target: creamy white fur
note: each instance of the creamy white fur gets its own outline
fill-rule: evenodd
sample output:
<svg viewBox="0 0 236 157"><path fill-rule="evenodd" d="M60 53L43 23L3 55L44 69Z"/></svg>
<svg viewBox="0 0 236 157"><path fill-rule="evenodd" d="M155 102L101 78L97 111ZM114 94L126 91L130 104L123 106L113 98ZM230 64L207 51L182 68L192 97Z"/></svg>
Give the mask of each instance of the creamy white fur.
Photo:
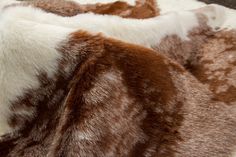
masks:
<svg viewBox="0 0 236 157"><path fill-rule="evenodd" d="M203 2L202 2L195 0L157 0L158 8L160 8L160 13L163 14L170 12L176 11L191 10L202 8L206 7L205 8L205 14L210 18L214 16L217 17L217 20L210 20L208 24L213 27L214 26L219 27L223 29L231 29L236 28L236 20L234 20L236 15L236 11L232 9L226 8L218 5L212 4L213 5L208 5Z"/></svg>
<svg viewBox="0 0 236 157"><path fill-rule="evenodd" d="M160 12L161 14L174 11L178 11L189 10L196 9L201 7L206 6L206 4L202 2L200 2L196 0L157 0L158 8L160 8Z"/></svg>
<svg viewBox="0 0 236 157"><path fill-rule="evenodd" d="M223 28L232 29L236 28L236 10L232 9L228 9L228 10L224 12L224 16L225 20L221 26L220 26L223 30ZM221 12L222 14L222 11Z"/></svg>
<svg viewBox="0 0 236 157"><path fill-rule="evenodd" d="M187 35L189 30L193 28L198 26L198 20L194 12L185 11L179 12L175 12L154 18L150 19L143 20L131 19L126 19L115 16L103 15L95 15L91 13L87 14L80 14L76 16L72 17L64 17L58 16L54 14L46 13L40 10L29 7L19 7L17 8L9 8L6 12L5 16L14 19L22 19L48 24L61 26L71 28L86 30L90 32L97 33L101 32L105 35L110 37L114 37L128 42L139 44L149 47L157 44L164 36L172 34L176 34L184 40L188 39Z"/></svg>
<svg viewBox="0 0 236 157"><path fill-rule="evenodd" d="M89 4L104 3L110 3L118 1L118 0L67 0L68 1L73 1L80 4ZM133 0L119 0L120 1L126 2L131 5L135 5L135 2L137 1Z"/></svg>
<svg viewBox="0 0 236 157"><path fill-rule="evenodd" d="M61 57L60 53L56 51L56 47L60 42L66 38L71 31L71 29L66 29L61 27L55 26L36 23L31 21L27 21L23 19L18 19L10 18L1 13L0 22L0 86L0 135L13 131L8 125L7 120L9 117L11 111L10 110L11 103L15 102L20 97L24 95L24 92L30 89L34 89L39 87L39 81L37 77L40 72L46 72L49 77L53 77L55 72L57 71L57 60ZM15 113L23 116L28 114L30 114L22 111L20 111Z"/></svg>
<svg viewBox="0 0 236 157"><path fill-rule="evenodd" d="M115 16L104 15L84 14L80 14L76 16L72 17L61 17L54 14L50 14L30 7L19 7L15 8L11 8L7 9L7 13L9 18L16 19L24 19L32 21L54 25L62 26L70 28L74 28L81 29L96 33L101 32L106 35L110 37L114 37L125 41L143 45L149 47L158 43L161 39L167 35L171 35L176 34L184 40L188 39L187 35L190 30L195 27L199 25L197 17L195 11L190 11L172 12L155 18L143 20L130 19L126 19ZM199 11L209 17L208 22L209 26L213 28L236 28L236 23L234 19L236 14L233 10L217 5L208 5Z"/></svg>
<svg viewBox="0 0 236 157"><path fill-rule="evenodd" d="M231 29L235 29L236 27L236 19L235 21L236 14L236 10L235 10L228 8L215 4L210 4L212 5L208 5L197 10L195 11L202 13L207 16L209 20L208 21L208 25L212 27L213 29L218 30L226 29L230 30Z"/></svg>

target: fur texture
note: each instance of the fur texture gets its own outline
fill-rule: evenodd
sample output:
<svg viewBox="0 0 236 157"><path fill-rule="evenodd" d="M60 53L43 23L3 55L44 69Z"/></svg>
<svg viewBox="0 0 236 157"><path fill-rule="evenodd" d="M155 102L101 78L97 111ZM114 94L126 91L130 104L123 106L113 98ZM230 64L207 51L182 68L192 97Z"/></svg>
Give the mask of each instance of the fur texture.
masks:
<svg viewBox="0 0 236 157"><path fill-rule="evenodd" d="M77 16L75 19L80 19L81 23L76 23L77 27L95 32L96 30L91 29L90 25L83 25L83 23L88 24L88 16L94 19L93 16L96 16L98 21L94 22L92 26L96 24L100 31L109 36L119 38L131 42L141 44L145 46L150 47L165 53L166 54L188 68L189 65L195 64L196 60L197 52L200 48L212 35L225 29L230 30L236 28L233 18L235 15L235 11L233 10L216 5L212 5L190 12L186 12L170 13L161 17L156 18L144 21L131 20L119 19L119 23L116 22L116 17L107 16L107 17L102 16L90 15ZM160 32L159 30L165 26L171 24L172 22L175 27L169 27L164 29ZM107 28L103 24L108 21L111 27ZM113 25L123 29L116 29L112 28L112 23ZM83 20L83 16L87 17L86 22L82 22ZM67 26L74 25L72 24L68 24ZM134 22L134 25L129 24ZM173 46L175 50L173 53ZM114 32L115 29L118 32ZM193 22L188 22L191 20ZM145 35L142 33L145 32ZM122 30L126 30L125 32Z"/></svg>
<svg viewBox="0 0 236 157"><path fill-rule="evenodd" d="M5 7L1 13L1 35L0 76L2 91L0 97L2 113L0 117L2 126L2 133L12 132L1 137L0 144L0 156L38 157L75 156L139 156L178 157L202 157L206 156L223 157L234 155L236 143L236 114L235 65L236 57L235 40L235 23L230 15L234 15L235 11L216 5L212 5L193 11L187 11L167 14L156 18L145 20L129 20L111 16L105 16L90 14L79 15L70 18L48 13L33 7L16 5L11 7ZM156 51L136 45L130 44L123 41L135 43L152 48ZM111 39L107 37L114 37L122 40ZM78 29L85 30L91 32L78 31ZM110 27L105 26L109 23Z"/></svg>
<svg viewBox="0 0 236 157"><path fill-rule="evenodd" d="M236 143L235 129L236 125L235 105L230 106L223 102L214 100L214 95L198 81L177 64L160 54L151 50L98 36L76 31L58 47L58 53L62 54L61 59L57 61L59 68L56 79L51 79L45 75L37 79L42 81L42 86L34 88L34 92L28 88L29 93L13 104L13 108L22 109L18 102L25 102L25 106L35 108L36 112L32 120L23 125L20 131L8 137L4 136L0 144L0 151L2 156L72 156L137 156L137 154L144 156L180 156L184 157L191 156L213 156L222 157L231 154ZM46 91L51 91L33 99L39 101L28 101L40 91Z"/></svg>

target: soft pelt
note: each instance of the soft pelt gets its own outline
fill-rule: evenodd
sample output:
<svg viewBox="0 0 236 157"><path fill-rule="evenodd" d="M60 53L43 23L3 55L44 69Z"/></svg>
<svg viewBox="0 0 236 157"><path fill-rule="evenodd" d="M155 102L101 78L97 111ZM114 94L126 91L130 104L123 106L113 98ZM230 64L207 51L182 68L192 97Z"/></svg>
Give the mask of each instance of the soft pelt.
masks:
<svg viewBox="0 0 236 157"><path fill-rule="evenodd" d="M65 11L54 12L59 8L52 2L48 8L40 3L17 3L5 0L1 5L0 36L0 157L115 157L136 157L140 156L149 157L236 157L236 151L236 33L235 11L218 5L210 5L196 10L171 13L144 20L126 19L117 16L101 15L90 13L77 13L73 17Z"/></svg>

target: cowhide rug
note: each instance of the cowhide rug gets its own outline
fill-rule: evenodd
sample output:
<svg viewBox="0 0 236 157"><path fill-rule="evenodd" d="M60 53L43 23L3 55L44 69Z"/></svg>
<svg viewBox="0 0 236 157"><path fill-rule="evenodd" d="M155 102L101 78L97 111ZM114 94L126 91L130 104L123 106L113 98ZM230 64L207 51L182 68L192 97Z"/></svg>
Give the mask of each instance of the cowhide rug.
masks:
<svg viewBox="0 0 236 157"><path fill-rule="evenodd" d="M195 10L170 13L157 17L144 20L126 19L115 16L76 13L74 17L62 17L62 12L54 12L55 8L49 9L37 4L17 4L4 1L1 6L0 34L0 87L0 133L2 134L0 142L0 151L1 157L38 157L113 156L196 157L236 157L236 74L235 70L236 53L235 48L236 33L235 11L216 5L211 5Z"/></svg>

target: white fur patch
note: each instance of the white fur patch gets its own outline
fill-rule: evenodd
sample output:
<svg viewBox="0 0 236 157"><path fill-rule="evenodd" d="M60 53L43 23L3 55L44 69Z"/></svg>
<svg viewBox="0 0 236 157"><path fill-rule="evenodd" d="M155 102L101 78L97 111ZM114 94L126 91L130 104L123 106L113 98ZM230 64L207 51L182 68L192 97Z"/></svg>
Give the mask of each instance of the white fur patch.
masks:
<svg viewBox="0 0 236 157"><path fill-rule="evenodd" d="M161 14L167 13L169 12L186 10L201 9L201 12L204 12L205 16L206 14L209 20L208 25L215 29L215 28L228 29L235 29L236 27L236 19L235 21L236 14L236 10L230 9L220 5L214 4L212 4L208 5L202 2L200 2L196 0L157 0L158 4L159 9L160 7Z"/></svg>
<svg viewBox="0 0 236 157"><path fill-rule="evenodd" d="M236 27L236 19L235 21L236 14L236 10L230 9L220 5L214 4L210 4L212 5L206 5L208 6L199 9L199 11L208 17L208 25L212 27L214 29L220 30L225 29L235 29Z"/></svg>
<svg viewBox="0 0 236 157"><path fill-rule="evenodd" d="M132 19L125 19L120 17L114 16L104 15L84 14L80 14L76 16L72 17L63 17L52 14L46 13L38 9L35 9L31 7L18 7L16 8L9 8L8 13L13 19L24 19L37 22L42 23L61 26L71 28L86 30L90 32L96 33L100 32L107 36L117 38L129 42L138 44L149 47L158 44L160 40L168 35L178 35L181 39L186 40L188 39L188 32L195 27L199 26L198 21L195 13L187 11L177 12L170 13L165 15L154 18L142 20Z"/></svg>
<svg viewBox="0 0 236 157"><path fill-rule="evenodd" d="M225 18L223 24L222 23L221 28L234 29L236 28L236 10L227 8L219 5L215 5L215 7L221 7L221 10L225 10L225 16L224 16Z"/></svg>
<svg viewBox="0 0 236 157"><path fill-rule="evenodd" d="M7 11L9 15L14 19L23 19L40 23L42 23L61 26L69 28L80 29L95 33L99 33L100 32L107 36L117 38L129 42L145 46L150 47L159 43L159 41L168 35L175 35L179 36L183 40L188 40L188 32L192 30L194 27L198 27L199 23L195 12L200 12L208 17L208 25L216 30L215 28L226 29L236 29L236 23L234 19L236 11L219 5L208 5L202 8L201 8L196 11L185 11L173 12L154 18L142 20L132 19L125 19L120 17L107 15L96 15L91 13L85 14L80 14L76 16L70 17L63 17L41 11L41 10L30 7L25 7L9 8Z"/></svg>
<svg viewBox="0 0 236 157"><path fill-rule="evenodd" d="M18 19L13 17L9 17L6 12L2 12L0 19L0 88L1 86L0 95L0 135L7 133L12 131L7 122L9 118L11 112L10 108L11 104L15 102L19 97L23 96L27 90L38 88L40 85L39 81L37 77L41 72L45 72L49 77L53 77L57 69L57 60L61 57L60 53L56 51L56 47L60 42L66 38L71 30L65 29L61 27L36 23L34 22L26 21L23 19ZM20 112L17 114L21 114L21 110Z"/></svg>
<svg viewBox="0 0 236 157"><path fill-rule="evenodd" d="M177 11L189 10L196 9L201 7L206 6L206 4L202 2L200 2L196 0L157 0L158 6L159 9L160 7L160 13L163 14L168 12Z"/></svg>

